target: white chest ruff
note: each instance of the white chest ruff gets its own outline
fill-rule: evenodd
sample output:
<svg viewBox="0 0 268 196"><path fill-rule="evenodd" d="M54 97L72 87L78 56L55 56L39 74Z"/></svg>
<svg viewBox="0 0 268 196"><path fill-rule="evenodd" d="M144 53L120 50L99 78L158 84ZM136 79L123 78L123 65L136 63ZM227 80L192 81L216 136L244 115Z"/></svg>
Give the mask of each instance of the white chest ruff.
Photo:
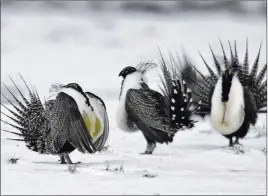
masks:
<svg viewBox="0 0 268 196"><path fill-rule="evenodd" d="M225 114L224 111L224 102L223 104L221 100L222 86L222 79L219 79L215 87L212 98L211 117L211 123L214 129L218 132L223 135L228 135L233 133L237 131L241 126L244 120L245 115L244 108L244 101L243 88L239 80L236 75L233 78L231 87L229 95L229 100L225 104Z"/></svg>
<svg viewBox="0 0 268 196"><path fill-rule="evenodd" d="M127 91L132 88L133 89L140 89L141 85L140 84L142 78L142 74L138 72L134 72L126 77L124 82L123 84L121 96L119 102L116 113L116 121L118 128L119 128L124 131L129 132L137 131L130 128L127 123L127 115L125 107L126 95Z"/></svg>
<svg viewBox="0 0 268 196"><path fill-rule="evenodd" d="M94 142L101 136L104 130L103 123L104 125L103 120L100 114L99 113L98 109L95 104L94 100L90 100L90 103L94 110L94 113L91 109L86 103L86 101L85 97L75 90L70 88L63 88L59 91L65 93L72 97L75 101L78 107L80 113L82 117ZM100 129L97 133L96 130L96 122L97 118L100 122ZM90 124L90 126L88 126L86 125Z"/></svg>

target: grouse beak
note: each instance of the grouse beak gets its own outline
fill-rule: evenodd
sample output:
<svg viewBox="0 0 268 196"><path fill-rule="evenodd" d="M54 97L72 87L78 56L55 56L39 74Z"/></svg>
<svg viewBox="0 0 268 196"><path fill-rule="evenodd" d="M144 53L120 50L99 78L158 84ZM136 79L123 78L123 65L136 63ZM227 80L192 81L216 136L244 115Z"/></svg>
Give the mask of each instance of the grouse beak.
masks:
<svg viewBox="0 0 268 196"><path fill-rule="evenodd" d="M123 75L122 71L121 71L118 76L118 77L123 76Z"/></svg>

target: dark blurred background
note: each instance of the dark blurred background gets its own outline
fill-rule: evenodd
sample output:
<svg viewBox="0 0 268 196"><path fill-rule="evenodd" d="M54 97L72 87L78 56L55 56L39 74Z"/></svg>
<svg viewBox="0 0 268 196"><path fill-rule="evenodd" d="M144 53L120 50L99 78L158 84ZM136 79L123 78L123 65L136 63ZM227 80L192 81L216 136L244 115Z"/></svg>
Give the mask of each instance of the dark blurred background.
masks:
<svg viewBox="0 0 268 196"><path fill-rule="evenodd" d="M44 10L48 9L61 10L65 10L81 12L122 12L142 13L163 14L181 14L195 12L201 13L214 12L225 12L233 14L244 14L257 15L265 17L267 8L266 1L259 1L255 0L251 1L238 1L222 0L214 1L198 0L166 1L100 1L42 1L38 2L26 1L19 1L3 0L2 3L4 9L16 9L18 10L23 9L34 10Z"/></svg>

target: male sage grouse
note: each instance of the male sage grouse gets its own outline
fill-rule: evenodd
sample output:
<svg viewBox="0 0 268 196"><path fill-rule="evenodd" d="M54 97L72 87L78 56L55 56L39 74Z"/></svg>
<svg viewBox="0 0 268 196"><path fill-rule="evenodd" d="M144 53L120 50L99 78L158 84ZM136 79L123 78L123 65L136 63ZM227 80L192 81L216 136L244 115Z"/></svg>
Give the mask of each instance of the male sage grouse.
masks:
<svg viewBox="0 0 268 196"><path fill-rule="evenodd" d="M103 101L97 96L89 92L83 92L82 88L77 83L70 83L66 85L61 85L55 86L57 91L56 97L42 104L42 103L36 90L31 90L23 78L20 76L28 91L29 95L29 99L22 93L12 79L11 80L16 88L20 96L20 98L15 96L4 83L4 85L10 93L16 102L12 103L4 94L2 94L15 110L13 110L2 104L1 105L9 111L13 116L13 117L1 111L2 114L7 117L17 125L2 119L0 120L20 131L20 133L7 130L2 130L11 133L23 137L20 139L10 139L17 141L24 141L27 147L32 150L41 154L46 154L59 155L62 164L73 164L68 154L76 149L83 153L93 153L102 149L107 140L109 133L109 124L105 106ZM21 98L24 101L18 100Z"/></svg>
<svg viewBox="0 0 268 196"><path fill-rule="evenodd" d="M246 49L243 63L239 62L237 51L236 43L235 41L233 50L229 41L230 53L230 57L228 60L222 42L220 42L222 50L224 62L224 70L221 66L212 49L210 48L217 72L215 73L201 55L201 57L209 72L210 76L205 76L189 61L185 63L186 67L183 69L191 70L183 74L184 79L192 82L192 91L202 102L199 110L197 113L200 115L210 115L211 123L214 129L225 137L229 139L229 146L233 146L235 144L239 144L239 139L245 137L249 129L250 125L255 125L257 119L258 113L267 111L261 111L261 109L266 107L267 103L267 80L263 81L265 75L267 71L267 64L264 65L259 74L257 74L259 63L260 51L261 47L260 47L256 58L250 72L249 73L248 50L248 41L246 44ZM197 73L200 77L196 77Z"/></svg>
<svg viewBox="0 0 268 196"><path fill-rule="evenodd" d="M119 128L127 132L134 132L140 130L143 134L147 142L147 146L145 152L141 154L152 154L156 147L156 143L171 143L176 132L182 128L192 128L195 122L189 119L191 115L194 111L189 110L191 99L191 92L187 91L185 83L182 86L175 72L170 72L161 54L161 59L160 63L162 72L164 76L162 80L164 86L163 91L163 95L154 90L150 89L146 82L147 80L145 73L151 68L157 66L156 64L150 63L139 64L136 68L129 66L124 68L118 75L123 77L119 99L119 103L116 114L116 120Z"/></svg>

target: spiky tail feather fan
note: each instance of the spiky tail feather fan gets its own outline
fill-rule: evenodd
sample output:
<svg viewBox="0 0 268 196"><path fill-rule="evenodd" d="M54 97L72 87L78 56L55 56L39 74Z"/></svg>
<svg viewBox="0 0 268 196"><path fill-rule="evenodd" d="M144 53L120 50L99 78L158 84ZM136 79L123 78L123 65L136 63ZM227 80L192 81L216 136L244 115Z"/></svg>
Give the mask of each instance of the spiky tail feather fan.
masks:
<svg viewBox="0 0 268 196"><path fill-rule="evenodd" d="M166 103L168 107L171 120L170 127L171 125L171 129L177 130L186 128L190 128L194 127L195 121L191 120L190 118L197 110L199 106L199 103L195 103L196 105L194 109L190 111L190 108L194 102L193 103L192 97L191 90L186 87L185 81L181 82L178 74L176 73L174 65L174 60L170 54L170 66L168 66L166 61L164 60L163 56L159 50L160 56L160 67L164 77L160 77L163 87L160 86L160 88L165 97Z"/></svg>
<svg viewBox="0 0 268 196"><path fill-rule="evenodd" d="M186 54L184 52L183 56L183 60L179 59L178 58L179 64L177 64L176 68L180 74L180 77L185 81L186 81L188 88L191 89L192 93L193 103L200 103L200 108L194 114L199 116L204 117L209 114L210 110L209 106L210 100L209 101L210 93L212 93L208 84L214 84L215 79L215 75L214 74L214 78L211 76L200 76L201 72L198 71L194 65L194 64ZM213 54L214 59L216 59L215 55ZM217 72L221 72L223 70L221 70Z"/></svg>
<svg viewBox="0 0 268 196"><path fill-rule="evenodd" d="M20 141L24 141L29 149L42 154L47 154L46 149L46 136L50 129L49 125L44 115L45 109L42 104L36 90L31 90L21 75L19 74L21 79L25 85L28 91L30 99L26 99L14 81L10 78L12 82L17 90L24 103L19 100L3 82L2 83L9 92L19 106L14 105L1 91L2 96L9 102L14 109L13 110L9 108L1 103L1 105L11 113L13 117L1 111L1 113L15 123L14 124L7 122L1 118L1 121L20 131L22 133L18 133L2 129L2 131L9 132L22 138L18 139L11 138L10 140Z"/></svg>
<svg viewBox="0 0 268 196"><path fill-rule="evenodd" d="M243 64L239 62L237 51L236 41L234 43L234 53L229 41L230 54L230 58L227 58L222 42L220 41L225 69L229 69L232 71L237 71L239 79L243 87L249 89L254 95L258 111L258 113L267 113L261 109L266 107L267 103L267 80L263 81L265 75L267 71L267 62L258 74L257 73L259 65L259 60L261 48L261 44L253 65L251 72L249 72L248 53L248 41L246 41L246 50L244 59ZM199 71L187 58L185 58L182 73L182 78L189 82L191 85L191 89L194 89L193 93L197 95L198 99L202 101L200 109L196 114L202 115L210 113L210 107L211 103L210 97L213 92L215 85L221 74L223 70L211 47L210 48L214 63L217 70L217 74L215 74L211 67L207 63L200 53L199 53L201 57L209 72L209 76L206 76Z"/></svg>

